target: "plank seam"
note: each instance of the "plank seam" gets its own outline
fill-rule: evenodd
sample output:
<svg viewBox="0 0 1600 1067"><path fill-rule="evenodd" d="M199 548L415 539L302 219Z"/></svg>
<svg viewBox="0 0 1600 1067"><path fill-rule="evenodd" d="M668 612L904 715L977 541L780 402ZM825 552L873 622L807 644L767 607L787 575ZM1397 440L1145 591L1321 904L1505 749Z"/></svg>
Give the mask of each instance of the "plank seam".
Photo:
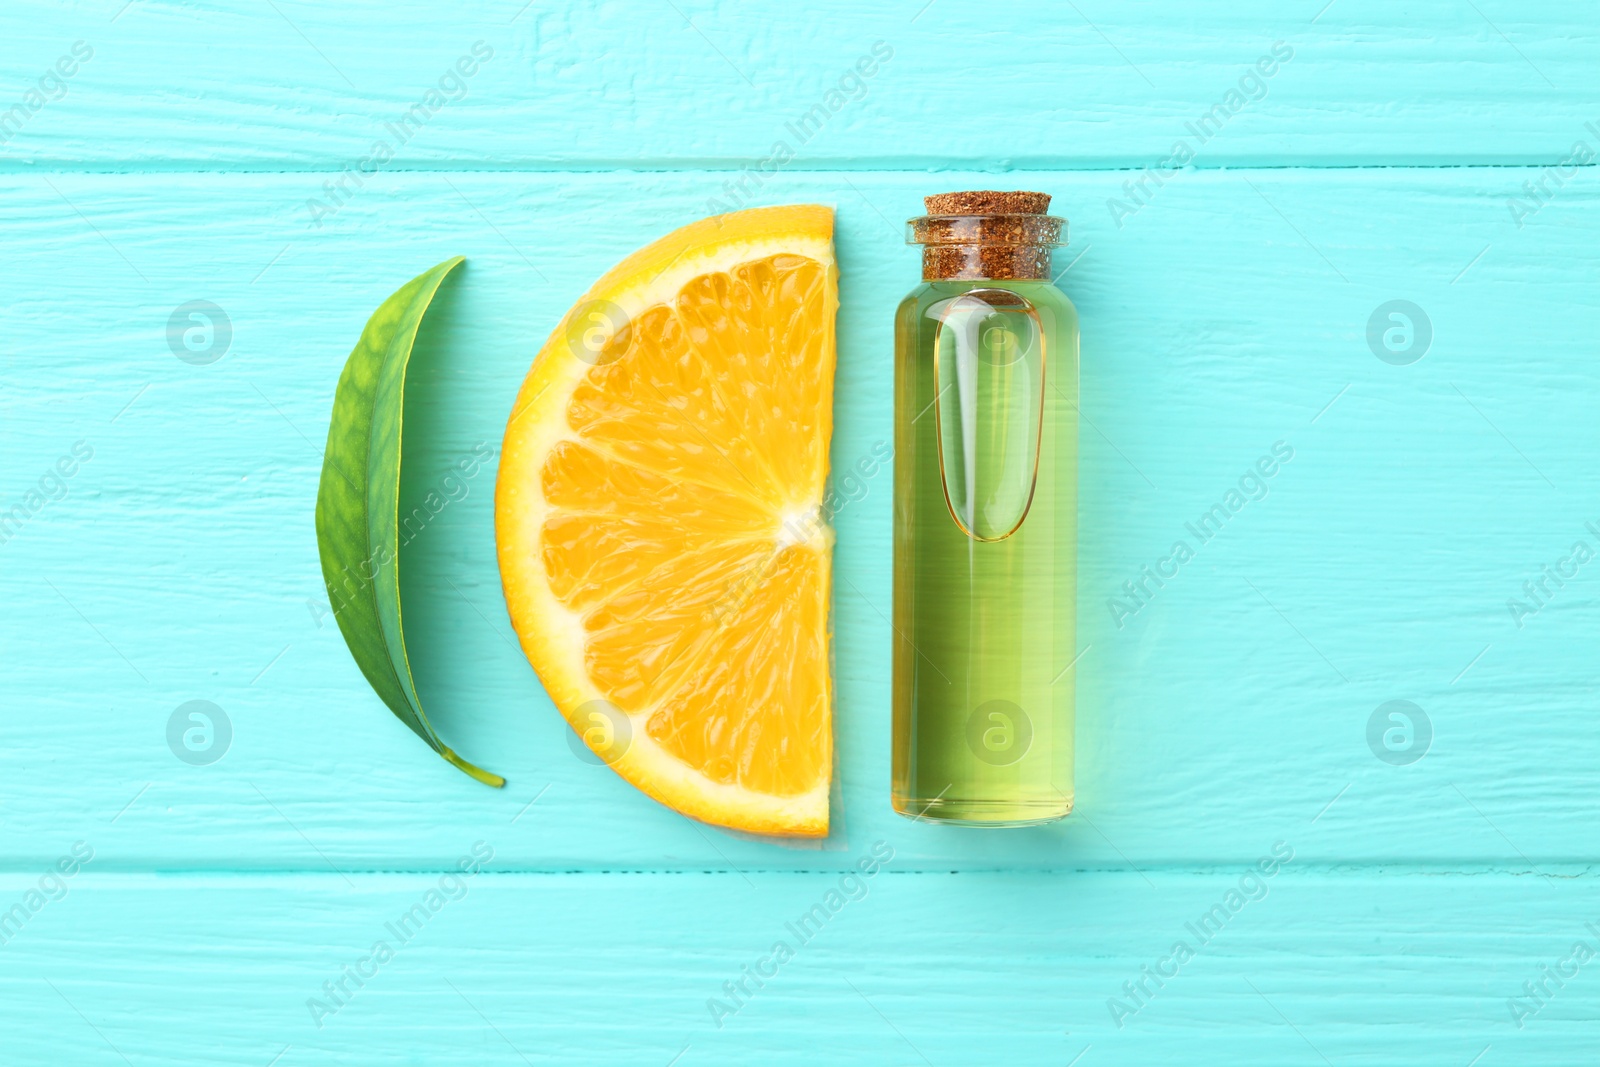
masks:
<svg viewBox="0 0 1600 1067"><path fill-rule="evenodd" d="M383 174L456 175L577 175L614 174L619 175L739 173L748 168L749 160L711 160L703 161L664 162L659 165L528 166L521 164L470 167L442 166L385 167ZM1180 172L1363 171L1534 170L1558 166L1566 170L1588 170L1600 167L1600 161L1577 163L1555 158L1508 162L1290 163L1187 166ZM343 168L315 166L226 166L210 167L151 165L130 166L102 165L0 161L0 176L38 174L147 175L339 175ZM785 168L783 174L802 175L857 174L914 175L931 178L944 174L980 174L1013 175L1068 173L1143 173L1151 163L1119 165L1076 164L1065 160L1055 164L997 169L980 167L944 166L936 169L911 164L859 167Z"/></svg>
<svg viewBox="0 0 1600 1067"><path fill-rule="evenodd" d="M1495 866L1468 867L1437 864L1353 864L1307 863L1295 863L1294 878L1432 877L1455 878L1504 878L1529 877L1565 881L1593 881L1600 878L1600 862L1545 864L1535 868ZM289 879L329 880L343 877L368 879L428 877L460 873L457 867L380 868L331 870L312 868L251 869L233 868L108 868L97 863L97 870L85 870L73 883L77 885L126 879L164 880L194 878L282 880ZM1135 869L1124 867L998 867L959 869L940 867L883 869L883 873L899 877L930 876L1020 877L1024 876L1101 875L1135 878L1150 874L1179 877L1207 877L1236 874L1240 868L1252 867L1254 860L1242 859L1236 862L1221 861L1207 865L1148 865ZM848 868L529 868L484 868L477 877L495 879L557 879L575 877L615 877L708 876L734 878L750 876L835 876ZM6 878L35 879L43 865L8 865L0 870L0 886Z"/></svg>

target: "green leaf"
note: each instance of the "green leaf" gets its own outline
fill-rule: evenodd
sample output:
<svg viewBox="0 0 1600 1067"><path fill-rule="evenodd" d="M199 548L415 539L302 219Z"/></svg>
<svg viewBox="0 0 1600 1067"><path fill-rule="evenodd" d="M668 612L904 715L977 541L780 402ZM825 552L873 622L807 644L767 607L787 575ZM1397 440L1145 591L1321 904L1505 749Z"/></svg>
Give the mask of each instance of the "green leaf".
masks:
<svg viewBox="0 0 1600 1067"><path fill-rule="evenodd" d="M393 294L372 315L345 366L337 386L316 507L316 530L323 574L336 619L354 659L378 696L400 719L449 762L483 783L503 787L504 779L466 762L441 741L426 717L416 691L403 635L399 573L399 492L405 376L419 325L444 277L464 260L457 256L412 279Z"/></svg>

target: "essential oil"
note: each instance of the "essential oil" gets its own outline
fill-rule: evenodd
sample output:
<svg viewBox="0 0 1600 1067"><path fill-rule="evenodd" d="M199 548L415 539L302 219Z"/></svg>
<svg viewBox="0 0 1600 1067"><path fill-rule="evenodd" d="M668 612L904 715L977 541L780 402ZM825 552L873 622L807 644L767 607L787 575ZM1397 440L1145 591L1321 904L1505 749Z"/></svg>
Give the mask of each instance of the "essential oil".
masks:
<svg viewBox="0 0 1600 1067"><path fill-rule="evenodd" d="M923 248L923 282L900 303L896 318L893 753L893 806L898 813L922 820L995 827L1032 825L1060 819L1072 808L1077 504L1078 323L1075 307L1051 281L1052 250L1065 242L1065 220L1047 214L1050 197L1040 193L979 191L926 197L927 215L908 222L908 241Z"/></svg>

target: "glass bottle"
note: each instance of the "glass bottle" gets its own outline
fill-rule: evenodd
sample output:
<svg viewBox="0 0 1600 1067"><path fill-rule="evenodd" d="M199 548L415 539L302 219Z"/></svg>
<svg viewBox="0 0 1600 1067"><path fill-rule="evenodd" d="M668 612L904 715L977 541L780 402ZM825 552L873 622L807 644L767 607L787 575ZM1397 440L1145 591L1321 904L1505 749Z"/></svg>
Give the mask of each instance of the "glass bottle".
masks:
<svg viewBox="0 0 1600 1067"><path fill-rule="evenodd" d="M1047 214L1050 196L1038 193L977 191L926 197L927 215L908 222L908 242L922 246L923 282L902 301L896 315L894 520L893 807L902 815L923 820L994 827L1035 825L1064 817L1072 808L1075 640L1078 330L1075 306L1051 281L1052 249L1065 241L1065 220Z"/></svg>

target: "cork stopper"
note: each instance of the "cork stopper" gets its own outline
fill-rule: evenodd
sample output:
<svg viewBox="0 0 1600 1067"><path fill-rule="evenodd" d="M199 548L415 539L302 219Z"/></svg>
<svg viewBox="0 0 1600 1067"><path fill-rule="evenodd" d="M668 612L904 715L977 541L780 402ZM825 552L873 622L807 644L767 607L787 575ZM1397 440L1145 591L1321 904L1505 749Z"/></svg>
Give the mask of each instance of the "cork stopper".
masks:
<svg viewBox="0 0 1600 1067"><path fill-rule="evenodd" d="M976 190L937 194L924 197L925 210L930 215L977 215L1046 214L1051 200L1050 194L1027 191Z"/></svg>
<svg viewBox="0 0 1600 1067"><path fill-rule="evenodd" d="M923 246L923 280L998 279L1039 280L1051 278L1051 249L1065 242L1066 219L1047 215L1051 195L1027 191L970 190L931 195L923 198L928 215L908 221L908 242Z"/></svg>

